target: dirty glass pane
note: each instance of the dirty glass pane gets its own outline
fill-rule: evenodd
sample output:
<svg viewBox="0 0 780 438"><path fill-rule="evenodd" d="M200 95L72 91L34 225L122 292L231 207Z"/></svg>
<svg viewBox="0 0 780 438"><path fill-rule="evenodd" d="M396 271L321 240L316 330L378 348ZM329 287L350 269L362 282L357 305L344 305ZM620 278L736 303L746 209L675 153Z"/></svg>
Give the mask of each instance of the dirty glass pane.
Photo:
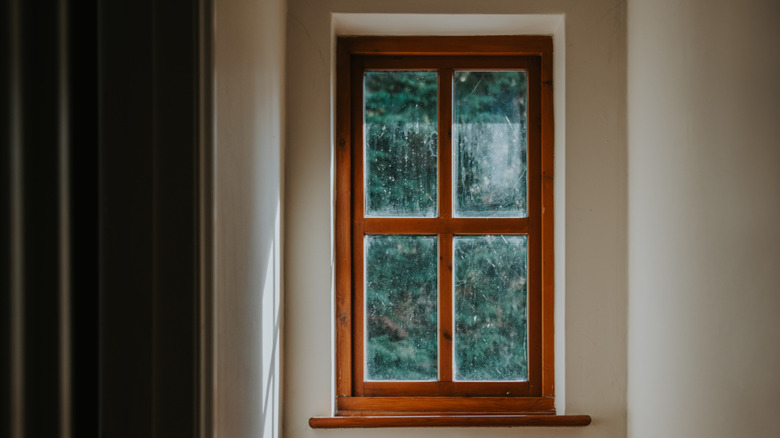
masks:
<svg viewBox="0 0 780 438"><path fill-rule="evenodd" d="M378 216L435 217L437 205L437 73L433 71L373 71L365 73L364 81L365 181L365 207L367 216Z"/></svg>
<svg viewBox="0 0 780 438"><path fill-rule="evenodd" d="M365 237L366 351L366 379L371 380L437 380L437 257L437 236L370 235Z"/></svg>
<svg viewBox="0 0 780 438"><path fill-rule="evenodd" d="M454 237L455 297L455 329L454 346L455 354L454 374L456 380L527 381L527 236L499 235L479 236L458 236Z"/></svg>
<svg viewBox="0 0 780 438"><path fill-rule="evenodd" d="M454 85L453 150L455 189L454 212L457 217L523 217L527 215L526 173L527 157L526 103L527 99L526 73L522 71L455 71L453 79Z"/></svg>

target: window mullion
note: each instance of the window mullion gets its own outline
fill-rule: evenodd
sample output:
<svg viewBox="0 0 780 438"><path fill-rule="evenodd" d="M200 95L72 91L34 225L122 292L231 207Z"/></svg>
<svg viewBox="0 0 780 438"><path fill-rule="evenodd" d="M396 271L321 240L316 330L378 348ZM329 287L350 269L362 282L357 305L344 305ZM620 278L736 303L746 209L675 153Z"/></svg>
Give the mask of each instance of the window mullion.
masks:
<svg viewBox="0 0 780 438"><path fill-rule="evenodd" d="M439 233L440 256L439 265L439 378L440 382L453 382L453 274L452 247L453 235L449 233ZM439 158L438 162L439 172L439 218L452 218L452 86L453 68L443 68L439 70L438 100L439 108L438 112L439 126ZM452 391L452 384L444 383L441 389L444 395Z"/></svg>
<svg viewBox="0 0 780 438"><path fill-rule="evenodd" d="M452 85L453 69L449 68L444 68L439 70L438 102L439 106L438 116L439 120L439 158L438 162L439 172L439 180L438 184L439 190L439 217L444 218L452 218Z"/></svg>
<svg viewBox="0 0 780 438"><path fill-rule="evenodd" d="M453 283L452 267L453 265L452 254L452 247L453 235L448 233L439 234L439 245L440 249L439 258L439 368L439 380L442 382L452 382L453 378ZM446 388L442 388L446 393Z"/></svg>

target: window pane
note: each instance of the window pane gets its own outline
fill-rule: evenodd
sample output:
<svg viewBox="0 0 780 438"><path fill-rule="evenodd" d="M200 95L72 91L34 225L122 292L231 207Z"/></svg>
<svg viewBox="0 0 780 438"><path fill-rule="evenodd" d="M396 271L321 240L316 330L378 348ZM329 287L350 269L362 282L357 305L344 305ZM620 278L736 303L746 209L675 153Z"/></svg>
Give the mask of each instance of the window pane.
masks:
<svg viewBox="0 0 780 438"><path fill-rule="evenodd" d="M371 380L437 380L437 341L437 236L374 235L365 237L366 309L366 379Z"/></svg>
<svg viewBox="0 0 780 438"><path fill-rule="evenodd" d="M394 216L435 217L437 205L437 73L433 71L376 71L365 73L364 82L365 109L365 199L367 216Z"/></svg>
<svg viewBox="0 0 780 438"><path fill-rule="evenodd" d="M463 236L454 238L455 294L455 380L481 380L522 381L527 380L527 236L514 236L488 235L484 236Z"/></svg>
<svg viewBox="0 0 780 438"><path fill-rule="evenodd" d="M522 71L455 71L454 76L454 124L453 151L456 194L454 201L454 212L457 217L523 217L527 215L526 194L527 135L526 128L526 73Z"/></svg>

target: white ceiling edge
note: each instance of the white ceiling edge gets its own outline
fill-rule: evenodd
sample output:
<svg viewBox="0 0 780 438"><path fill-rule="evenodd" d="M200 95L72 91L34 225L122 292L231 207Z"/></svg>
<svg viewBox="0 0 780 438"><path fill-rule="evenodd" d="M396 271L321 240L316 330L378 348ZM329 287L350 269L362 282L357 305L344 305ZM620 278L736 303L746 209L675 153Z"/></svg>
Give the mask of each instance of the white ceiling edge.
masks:
<svg viewBox="0 0 780 438"><path fill-rule="evenodd" d="M554 35L565 18L563 14L396 14L374 13L332 13L332 22L335 35L431 35L446 36L469 35Z"/></svg>

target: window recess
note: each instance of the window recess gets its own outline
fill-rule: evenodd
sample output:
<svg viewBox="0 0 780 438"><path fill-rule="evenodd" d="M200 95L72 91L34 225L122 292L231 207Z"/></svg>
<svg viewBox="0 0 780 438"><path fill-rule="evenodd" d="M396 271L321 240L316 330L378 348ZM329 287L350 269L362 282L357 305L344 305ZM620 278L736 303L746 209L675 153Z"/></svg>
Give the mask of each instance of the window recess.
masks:
<svg viewBox="0 0 780 438"><path fill-rule="evenodd" d="M336 416L311 418L311 427L589 425L590 416L555 416L553 353L553 210L552 41L551 37L503 36L499 37L355 37L338 39L336 139Z"/></svg>

